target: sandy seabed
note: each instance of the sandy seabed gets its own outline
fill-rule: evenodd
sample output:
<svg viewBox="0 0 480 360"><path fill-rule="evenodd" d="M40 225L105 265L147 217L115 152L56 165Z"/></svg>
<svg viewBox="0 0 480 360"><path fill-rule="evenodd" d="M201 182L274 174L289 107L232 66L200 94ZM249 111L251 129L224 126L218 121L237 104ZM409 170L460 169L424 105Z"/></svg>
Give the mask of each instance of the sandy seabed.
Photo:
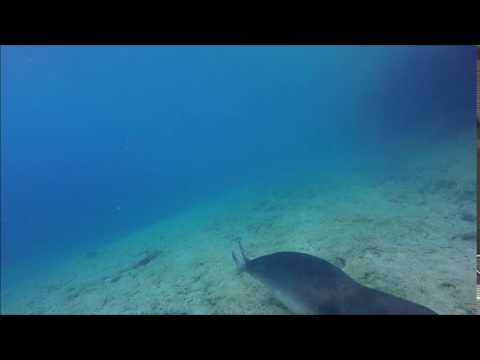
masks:
<svg viewBox="0 0 480 360"><path fill-rule="evenodd" d="M288 310L272 298L268 290L246 274L238 275L230 253L240 238L249 256L254 257L278 251L298 251L318 256L336 265L361 283L422 304L441 314L473 314L475 309L476 202L475 152L460 144L465 140L460 138L424 149L409 161L406 176L388 175L372 178L360 175L336 180L314 171L298 180L277 185L269 182L234 188L207 201L203 201L181 213L95 250L66 260L56 266L54 271L32 279L28 289L20 292L8 291L3 295L2 312L29 314L289 314Z"/></svg>

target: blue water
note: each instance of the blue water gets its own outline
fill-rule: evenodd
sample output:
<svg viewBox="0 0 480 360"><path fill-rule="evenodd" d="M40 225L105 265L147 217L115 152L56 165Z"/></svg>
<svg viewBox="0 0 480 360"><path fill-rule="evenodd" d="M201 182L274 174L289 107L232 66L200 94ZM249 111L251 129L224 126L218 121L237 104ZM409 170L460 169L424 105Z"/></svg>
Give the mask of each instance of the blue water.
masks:
<svg viewBox="0 0 480 360"><path fill-rule="evenodd" d="M263 178L282 180L282 174L294 173L309 167L322 168L330 172L348 170L351 163L374 167L372 158L385 157L390 145L417 142L428 143L462 129L471 129L473 142L475 97L475 48L471 46L1 46L1 201L2 279L5 286L14 286L16 281L28 277L44 265L55 263L60 258L85 251L185 209L196 200L240 184Z"/></svg>

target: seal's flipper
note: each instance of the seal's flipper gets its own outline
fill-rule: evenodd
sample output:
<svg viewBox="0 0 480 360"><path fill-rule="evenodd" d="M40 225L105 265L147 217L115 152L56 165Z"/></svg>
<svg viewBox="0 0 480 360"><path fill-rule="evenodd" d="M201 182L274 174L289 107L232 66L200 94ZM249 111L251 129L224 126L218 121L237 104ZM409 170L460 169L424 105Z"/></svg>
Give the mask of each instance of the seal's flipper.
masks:
<svg viewBox="0 0 480 360"><path fill-rule="evenodd" d="M238 239L237 241L243 260L243 262L246 263L251 260L246 256L246 255L245 251L243 247L240 239Z"/></svg>
<svg viewBox="0 0 480 360"><path fill-rule="evenodd" d="M237 267L237 269L240 273L244 271L245 271L246 264L247 264L250 260L246 255L245 251L242 245L240 240L236 240L239 247L241 256L240 260L236 255L235 251L232 251L232 257Z"/></svg>
<svg viewBox="0 0 480 360"><path fill-rule="evenodd" d="M244 262L239 260L236 255L234 251L232 251L232 257L237 267L237 271L240 273L244 271L245 265L245 263Z"/></svg>

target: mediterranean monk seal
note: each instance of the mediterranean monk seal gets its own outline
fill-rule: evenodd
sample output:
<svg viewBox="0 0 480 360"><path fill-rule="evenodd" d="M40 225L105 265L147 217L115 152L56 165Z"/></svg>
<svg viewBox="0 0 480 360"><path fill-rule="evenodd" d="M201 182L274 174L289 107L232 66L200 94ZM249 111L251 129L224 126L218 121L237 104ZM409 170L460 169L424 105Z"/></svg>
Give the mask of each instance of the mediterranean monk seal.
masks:
<svg viewBox="0 0 480 360"><path fill-rule="evenodd" d="M252 259L248 259L240 242L237 242L240 248L241 258L232 251L232 256L240 272L246 272L264 284L273 292L273 296L295 314L376 314L380 315L385 314L433 315L435 312L424 306L375 289L363 286L337 267L322 259L311 255L295 252L279 252Z"/></svg>

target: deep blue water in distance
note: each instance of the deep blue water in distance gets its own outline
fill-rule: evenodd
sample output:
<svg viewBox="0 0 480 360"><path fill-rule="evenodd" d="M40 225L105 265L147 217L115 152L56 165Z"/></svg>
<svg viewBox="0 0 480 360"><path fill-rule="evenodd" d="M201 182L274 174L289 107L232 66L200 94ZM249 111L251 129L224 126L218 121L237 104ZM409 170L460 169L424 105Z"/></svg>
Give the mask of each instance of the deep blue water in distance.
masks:
<svg viewBox="0 0 480 360"><path fill-rule="evenodd" d="M29 266L53 261L64 254L80 251L134 230L185 208L198 197L266 176L273 179L313 164L331 171L361 150L367 167L369 154L376 157L380 146L417 138L426 140L433 129L445 129L445 133L459 128L471 128L473 141L475 96L475 50L473 46L438 47L403 46L1 46L1 206L2 272L7 278L22 269L28 274Z"/></svg>

